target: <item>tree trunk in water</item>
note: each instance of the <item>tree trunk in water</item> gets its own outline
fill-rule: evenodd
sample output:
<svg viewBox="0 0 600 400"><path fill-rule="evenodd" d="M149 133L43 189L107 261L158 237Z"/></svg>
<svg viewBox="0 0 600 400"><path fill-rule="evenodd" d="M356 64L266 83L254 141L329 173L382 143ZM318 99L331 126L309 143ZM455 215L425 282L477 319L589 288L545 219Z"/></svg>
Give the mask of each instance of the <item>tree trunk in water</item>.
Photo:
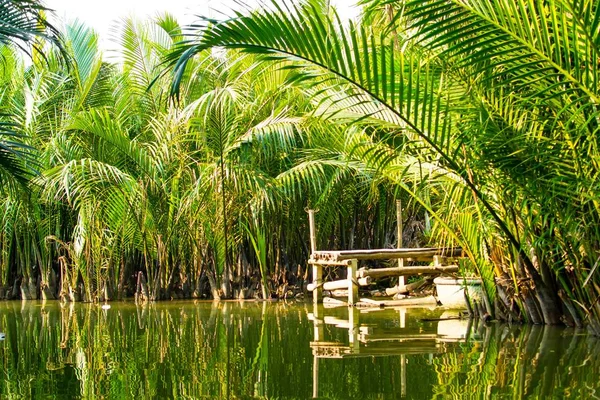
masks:
<svg viewBox="0 0 600 400"><path fill-rule="evenodd" d="M559 383L555 380L561 375L557 373L559 369L559 364L567 347L568 343L565 343L566 338L561 337L561 333L554 329L544 328L542 332L542 336L539 347L536 366L532 375L532 382L538 382L537 389L540 390L536 393L542 398L551 398L555 387Z"/></svg>
<svg viewBox="0 0 600 400"><path fill-rule="evenodd" d="M181 273L180 275L181 285L181 289L183 297L187 299L191 298L192 292L192 280L191 273Z"/></svg>
<svg viewBox="0 0 600 400"><path fill-rule="evenodd" d="M21 278L17 278L14 282L11 290L9 296L8 294L7 299L11 300L13 299L17 299L19 295L20 291L20 285L22 280Z"/></svg>
<svg viewBox="0 0 600 400"><path fill-rule="evenodd" d="M534 265L539 268L540 273L536 276L532 275L536 288L536 294L538 298L546 324L556 325L562 323L564 319L563 312L563 308L557 292L556 283L555 278L547 263L543 259L540 261L534 251L532 250L531 258Z"/></svg>
<svg viewBox="0 0 600 400"><path fill-rule="evenodd" d="M194 289L192 293L192 298L200 298L202 295L202 283L204 275L204 268L200 268L200 273L196 279Z"/></svg>
<svg viewBox="0 0 600 400"><path fill-rule="evenodd" d="M119 281L117 287L117 298L118 300L122 300L126 297L125 288L126 282L125 282L127 274L126 271L127 267L127 263L123 261L121 267L119 275Z"/></svg>
<svg viewBox="0 0 600 400"><path fill-rule="evenodd" d="M534 274L530 274L533 281L533 291L538 300L540 306L544 321L546 324L553 325L561 324L561 306L556 302L556 297L550 290L547 285L545 285L537 272Z"/></svg>
<svg viewBox="0 0 600 400"><path fill-rule="evenodd" d="M207 275L211 291L212 296L214 300L220 300L221 298L217 284L213 273L209 272Z"/></svg>
<svg viewBox="0 0 600 400"><path fill-rule="evenodd" d="M33 300L37 299L37 286L35 282L32 278L28 277L24 277L22 281L20 286L21 298L23 300Z"/></svg>
<svg viewBox="0 0 600 400"><path fill-rule="evenodd" d="M89 301L88 294L84 285L81 281L77 287L77 291L75 297L75 301L87 302Z"/></svg>
<svg viewBox="0 0 600 400"><path fill-rule="evenodd" d="M54 300L55 298L53 291L51 289L46 283L42 283L40 286L41 292L41 299L45 301L46 300Z"/></svg>
<svg viewBox="0 0 600 400"><path fill-rule="evenodd" d="M49 274L47 282L42 281L40 285L41 292L41 296L42 300L52 300L56 299L55 292L56 294L56 285L57 277L52 268L50 268Z"/></svg>
<svg viewBox="0 0 600 400"><path fill-rule="evenodd" d="M530 320L533 324L542 324L544 321L538 305L536 297L532 293L527 281L521 285L520 291L525 309L528 316Z"/></svg>
<svg viewBox="0 0 600 400"><path fill-rule="evenodd" d="M135 298L136 303L141 303L145 302L149 300L149 296L147 283L144 275L142 271L139 271L138 274L136 289Z"/></svg>
<svg viewBox="0 0 600 400"><path fill-rule="evenodd" d="M224 276L222 280L221 286L221 290L223 294L223 298L226 299L231 299L232 297L232 291L231 282L228 278Z"/></svg>

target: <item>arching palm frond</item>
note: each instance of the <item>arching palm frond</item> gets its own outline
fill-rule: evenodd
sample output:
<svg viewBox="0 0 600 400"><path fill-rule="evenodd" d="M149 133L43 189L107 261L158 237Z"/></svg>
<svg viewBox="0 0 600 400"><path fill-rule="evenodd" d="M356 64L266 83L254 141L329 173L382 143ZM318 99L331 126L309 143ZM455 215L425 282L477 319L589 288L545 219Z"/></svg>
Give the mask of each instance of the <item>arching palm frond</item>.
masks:
<svg viewBox="0 0 600 400"><path fill-rule="evenodd" d="M13 123L0 121L0 186L2 186L2 191L9 189L15 184L25 184L34 173L36 166L35 158L32 153L34 149L22 142L23 136L14 130L18 127Z"/></svg>
<svg viewBox="0 0 600 400"><path fill-rule="evenodd" d="M35 0L0 0L0 44L8 47L15 46L28 55L44 55L43 49L44 41L49 42L60 50L63 55L65 54L58 31L46 20L45 14L48 10ZM23 143L14 129L21 130L10 122L3 121L0 126L0 175L3 175L3 181L10 180L22 183L26 181L35 173L30 156L32 149ZM4 54L0 54L0 64L7 61Z"/></svg>
<svg viewBox="0 0 600 400"><path fill-rule="evenodd" d="M27 54L32 54L27 46L32 46L38 53L43 54L42 50L36 40L40 38L48 41L62 49L59 31L51 25L46 19L45 14L49 10L41 5L40 1L32 0L0 0L0 43L7 45L14 44Z"/></svg>

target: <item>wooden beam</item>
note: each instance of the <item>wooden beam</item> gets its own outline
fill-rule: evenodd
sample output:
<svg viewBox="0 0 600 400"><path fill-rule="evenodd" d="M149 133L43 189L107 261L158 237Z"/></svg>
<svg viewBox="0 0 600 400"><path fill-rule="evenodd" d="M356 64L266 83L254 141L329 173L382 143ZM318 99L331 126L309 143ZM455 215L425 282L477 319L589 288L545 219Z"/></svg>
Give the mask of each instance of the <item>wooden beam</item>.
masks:
<svg viewBox="0 0 600 400"><path fill-rule="evenodd" d="M403 248L403 231L402 208L402 204L399 198L396 202L397 226L397 249ZM398 258L398 268L404 267L404 258ZM403 286L405 283L404 276L399 277L398 286Z"/></svg>
<svg viewBox="0 0 600 400"><path fill-rule="evenodd" d="M347 307L347 302L343 301L330 297L327 296L323 298L323 306L326 308L331 308L340 307L342 306Z"/></svg>
<svg viewBox="0 0 600 400"><path fill-rule="evenodd" d="M404 285L398 285L391 288L386 288L386 295L391 296L398 294L407 294L416 290L420 288L425 285L430 284L434 281L432 277L425 277L415 282L408 284Z"/></svg>
<svg viewBox="0 0 600 400"><path fill-rule="evenodd" d="M412 248L390 249L345 250L337 251L316 251L311 254L311 259L316 260L338 261L355 259L358 260L373 260L384 259L411 258L440 256L449 257L458 257L462 256L462 250L459 246L455 248Z"/></svg>
<svg viewBox="0 0 600 400"><path fill-rule="evenodd" d="M413 266L398 268L399 267L375 269L367 269L361 268L358 272L358 277L365 277L369 276L374 279L391 276L403 276L425 274L434 275L454 273L458 272L458 265L452 265L450 266L441 266L437 267L433 266Z"/></svg>
<svg viewBox="0 0 600 400"><path fill-rule="evenodd" d="M358 300L358 283L357 281L358 277L357 275L358 263L357 259L352 259L351 264L347 268L348 293L348 301L349 305L354 305Z"/></svg>
<svg viewBox="0 0 600 400"><path fill-rule="evenodd" d="M313 303L316 304L322 300L322 266L317 264L312 264L312 283L315 285L315 289L313 291ZM309 228L310 240L311 252L315 253L317 247L315 221L315 210L308 210L309 218Z"/></svg>
<svg viewBox="0 0 600 400"><path fill-rule="evenodd" d="M327 267L328 266L348 266L350 262L350 260L335 261L323 260L316 260L312 258L308 260L308 264L315 265L319 265Z"/></svg>
<svg viewBox="0 0 600 400"><path fill-rule="evenodd" d="M353 327L353 326L349 320L345 320L335 317L329 316L325 316L324 319L324 323L330 325L334 325L340 328L343 328L348 329Z"/></svg>
<svg viewBox="0 0 600 400"><path fill-rule="evenodd" d="M315 217L315 211L313 210L308 210L309 218L309 227L310 241L311 251L312 253L316 252L317 247L316 244L316 238Z"/></svg>
<svg viewBox="0 0 600 400"><path fill-rule="evenodd" d="M323 290L327 290L348 289L349 283L347 279L333 281L322 283ZM372 281L372 277L365 277L357 279L359 286L366 286L370 285ZM312 283L307 285L307 290L312 291L317 287Z"/></svg>
<svg viewBox="0 0 600 400"><path fill-rule="evenodd" d="M395 306L416 305L433 305L437 304L437 300L432 296L427 296L427 297L400 299L402 300L378 300L362 298L358 304L357 302L357 306L362 307L367 307L377 305L380 307L391 307Z"/></svg>

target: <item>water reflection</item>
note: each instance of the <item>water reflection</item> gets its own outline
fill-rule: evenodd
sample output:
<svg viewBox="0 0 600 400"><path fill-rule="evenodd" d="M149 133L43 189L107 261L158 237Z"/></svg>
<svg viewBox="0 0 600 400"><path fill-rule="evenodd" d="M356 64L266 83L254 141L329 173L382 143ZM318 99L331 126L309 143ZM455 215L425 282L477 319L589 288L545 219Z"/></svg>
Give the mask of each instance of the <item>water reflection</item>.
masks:
<svg viewBox="0 0 600 400"><path fill-rule="evenodd" d="M368 312L346 308L327 310L311 305L288 305L284 303L162 303L144 307L113 303L111 309L105 310L96 305L70 305L2 302L0 306L0 331L7 336L0 343L0 361L4 375L0 382L0 398L273 398L302 399L314 397L337 399L359 398L376 399L401 397L423 399L509 397L514 398L594 398L600 395L597 388L600 371L599 342L582 331L552 328L473 324L437 309L403 309Z"/></svg>
<svg viewBox="0 0 600 400"><path fill-rule="evenodd" d="M314 305L312 313L308 313L308 319L313 322L314 337L310 345L313 356L313 398L319 398L319 366L321 359L365 357L399 356L400 396L407 397L407 355L426 355L430 365L435 354L446 353L457 348L452 344L469 341L472 343L481 342L482 332L490 331L480 324L479 331L473 329L473 320L465 319L460 312L448 311L441 314L434 308L428 309L429 313L422 308L417 314L420 318L406 318L410 310L405 307L384 310L380 309L336 308L335 314L346 313L347 319L329 315L332 311L324 307ZM328 340L325 334L326 326L335 327L332 333L337 335L337 340ZM340 338L339 333L347 331L347 340ZM385 324L378 323L383 319Z"/></svg>

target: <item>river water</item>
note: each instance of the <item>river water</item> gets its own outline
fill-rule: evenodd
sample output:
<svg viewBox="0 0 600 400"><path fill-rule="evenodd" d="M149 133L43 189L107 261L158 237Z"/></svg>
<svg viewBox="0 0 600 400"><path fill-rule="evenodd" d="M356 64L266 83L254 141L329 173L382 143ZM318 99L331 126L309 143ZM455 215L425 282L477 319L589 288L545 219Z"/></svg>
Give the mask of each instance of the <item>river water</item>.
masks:
<svg viewBox="0 0 600 400"><path fill-rule="evenodd" d="M457 318L456 313L439 309L402 308L385 310L327 309L310 304L208 302L166 302L137 307L132 303L111 303L109 309L89 304L61 305L55 302L1 302L0 307L0 331L6 335L0 342L0 360L3 375L0 381L0 399L41 398L47 399L92 398L289 399L325 398L332 399L415 399L560 398L589 399L600 398L600 341L583 331L550 327L511 326L491 323L486 325Z"/></svg>

